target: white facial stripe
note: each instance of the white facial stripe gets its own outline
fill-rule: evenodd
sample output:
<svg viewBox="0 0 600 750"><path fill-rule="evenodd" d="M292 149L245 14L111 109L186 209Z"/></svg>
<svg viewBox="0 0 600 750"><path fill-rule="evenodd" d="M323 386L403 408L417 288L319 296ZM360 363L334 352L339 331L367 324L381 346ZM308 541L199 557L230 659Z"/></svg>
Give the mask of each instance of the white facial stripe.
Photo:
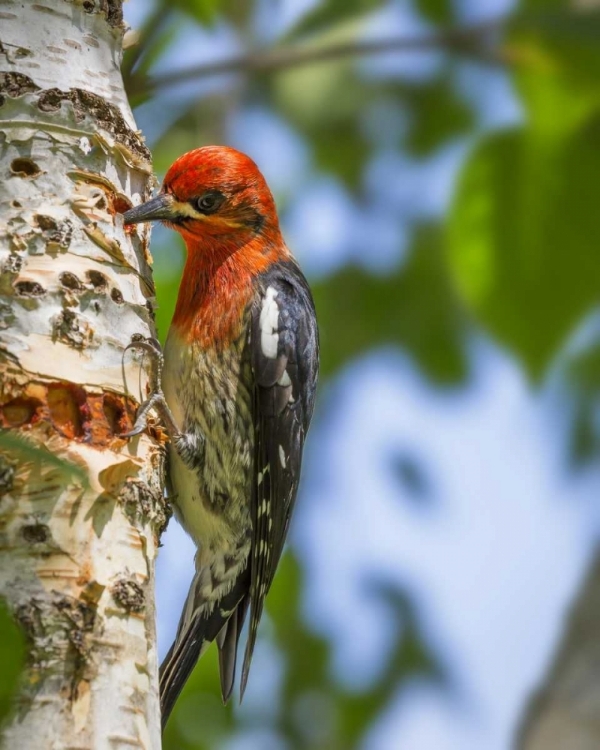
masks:
<svg viewBox="0 0 600 750"><path fill-rule="evenodd" d="M182 202L174 200L172 205L174 213L175 211L178 216L184 216L188 218L199 219L199 220L206 219L207 217L195 210L191 204L187 202Z"/></svg>
<svg viewBox="0 0 600 750"><path fill-rule="evenodd" d="M193 205L187 202L181 202L173 199L172 205L172 209L177 216L210 223L212 225L217 225L232 228L241 228L244 224L215 214L206 215L196 210Z"/></svg>
<svg viewBox="0 0 600 750"><path fill-rule="evenodd" d="M261 349L264 356L274 360L277 356L279 339L278 328L279 309L275 299L278 293L273 287L269 286L266 291L261 310L259 321L259 325L261 333Z"/></svg>

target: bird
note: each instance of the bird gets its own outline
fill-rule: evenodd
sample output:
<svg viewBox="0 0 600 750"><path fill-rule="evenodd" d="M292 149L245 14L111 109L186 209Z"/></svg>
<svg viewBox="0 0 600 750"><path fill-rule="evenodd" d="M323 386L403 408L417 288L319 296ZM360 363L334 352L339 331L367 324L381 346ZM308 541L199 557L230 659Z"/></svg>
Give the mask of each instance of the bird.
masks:
<svg viewBox="0 0 600 750"><path fill-rule="evenodd" d="M249 625L240 683L240 701L244 695L265 597L272 583L288 531L298 489L305 440L314 409L319 363L319 339L314 302L306 278L282 237L274 198L257 165L246 154L227 146L203 146L182 155L168 169L158 196L123 213L124 225L157 220L182 235L187 253L175 309L163 352L155 339L144 342L154 361L149 398L140 406L130 437L146 430L148 413L154 408L161 418L169 438L169 474L174 496L175 514L196 545L195 572L172 645L159 670L162 723L163 729L182 689L197 662L212 641L217 641L222 700L227 703L233 690L239 638L249 610Z"/></svg>

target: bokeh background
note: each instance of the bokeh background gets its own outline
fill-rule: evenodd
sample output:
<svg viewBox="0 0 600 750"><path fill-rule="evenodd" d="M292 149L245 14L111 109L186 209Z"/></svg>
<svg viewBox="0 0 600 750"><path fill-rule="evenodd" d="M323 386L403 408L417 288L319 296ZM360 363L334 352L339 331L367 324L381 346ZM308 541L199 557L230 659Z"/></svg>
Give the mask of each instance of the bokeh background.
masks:
<svg viewBox="0 0 600 750"><path fill-rule="evenodd" d="M252 155L277 197L285 237L311 280L321 325L322 379L289 546L270 595L244 704L220 705L215 648L203 658L182 695L165 734L166 750L353 750L506 750L513 747L533 692L543 684L560 642L567 614L593 559L599 530L600 345L599 286L600 211L600 18L596 2L546 0L128 0L125 19L140 36L125 56L124 75L137 120L154 155L159 178L178 154L200 145L225 142ZM170 645L192 572L194 548L174 521L166 535L158 566L158 622L161 655ZM177 292L184 251L178 236L158 228L153 235L160 335L166 335Z"/></svg>

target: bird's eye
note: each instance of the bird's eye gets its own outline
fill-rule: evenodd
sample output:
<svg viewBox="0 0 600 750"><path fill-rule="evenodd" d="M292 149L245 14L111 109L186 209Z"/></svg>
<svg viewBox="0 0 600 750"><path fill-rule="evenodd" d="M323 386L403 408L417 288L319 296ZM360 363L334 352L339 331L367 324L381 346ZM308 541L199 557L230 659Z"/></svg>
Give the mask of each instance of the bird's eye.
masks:
<svg viewBox="0 0 600 750"><path fill-rule="evenodd" d="M200 196L196 201L196 206L199 211L206 214L215 212L220 206L223 203L224 197L219 191L209 191Z"/></svg>

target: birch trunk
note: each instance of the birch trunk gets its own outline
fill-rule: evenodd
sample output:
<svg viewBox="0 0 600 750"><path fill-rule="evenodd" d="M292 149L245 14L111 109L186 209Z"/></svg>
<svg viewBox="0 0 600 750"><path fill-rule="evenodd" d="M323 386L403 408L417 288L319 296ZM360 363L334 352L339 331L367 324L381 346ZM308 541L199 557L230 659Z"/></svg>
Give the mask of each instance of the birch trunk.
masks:
<svg viewBox="0 0 600 750"><path fill-rule="evenodd" d="M145 237L126 233L115 214L148 197L151 180L150 156L137 131L126 99L119 70L123 32L121 0L0 0L0 418L6 442L0 452L0 591L27 636L29 656L14 716L0 734L0 748L72 750L160 747L153 589L158 536L165 523L160 442L145 436L126 442L118 435L128 429L143 390L140 355L128 355L122 367L123 350L134 334L153 335L153 290ZM54 454L83 469L90 483L42 458ZM7 450L6 436L17 432L38 449ZM136 397L127 395L125 382Z"/></svg>

